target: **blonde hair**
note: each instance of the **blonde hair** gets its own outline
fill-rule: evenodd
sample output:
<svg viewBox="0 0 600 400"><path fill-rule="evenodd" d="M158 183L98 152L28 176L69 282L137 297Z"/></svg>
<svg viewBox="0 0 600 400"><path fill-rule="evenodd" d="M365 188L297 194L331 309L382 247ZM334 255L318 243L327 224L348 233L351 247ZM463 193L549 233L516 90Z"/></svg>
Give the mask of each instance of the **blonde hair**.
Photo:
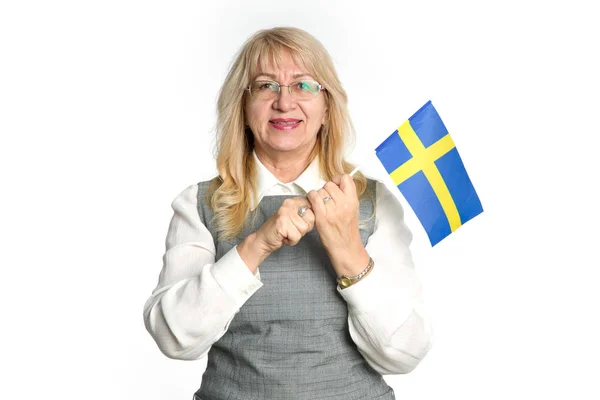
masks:
<svg viewBox="0 0 600 400"><path fill-rule="evenodd" d="M326 90L320 93L326 96L327 115L326 122L321 128L309 162L318 156L322 176L326 181L339 174L351 172L354 166L344 160L344 152L350 144L354 144L355 133L347 108L347 95L340 82L330 56L322 44L314 37L301 29L289 27L278 27L257 32L246 41L238 53L220 90L217 105L217 126L216 161L219 176L214 179L207 193L207 200L213 211L217 230L223 239L232 239L240 233L250 213L250 208L257 195L255 162L252 154L254 142L252 133L245 125L245 90L260 71L264 71L267 65L281 66L283 55L289 54L298 65L302 65ZM359 172L354 175L358 197L366 191L366 178Z"/></svg>

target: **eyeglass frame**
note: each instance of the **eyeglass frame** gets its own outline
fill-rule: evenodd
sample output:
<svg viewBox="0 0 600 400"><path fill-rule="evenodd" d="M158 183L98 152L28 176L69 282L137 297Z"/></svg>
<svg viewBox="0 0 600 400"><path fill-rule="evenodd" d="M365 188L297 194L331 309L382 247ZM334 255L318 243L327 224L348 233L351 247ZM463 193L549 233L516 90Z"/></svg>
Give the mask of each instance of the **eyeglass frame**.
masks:
<svg viewBox="0 0 600 400"><path fill-rule="evenodd" d="M277 95L281 95L281 87L288 87L288 92L292 98L296 99L293 94L291 88L295 84L300 83L304 81L311 81L316 83L319 91L315 94L314 98L323 91L327 91L325 87L315 80L305 79L292 82L290 85L283 85L276 81L272 80L259 80L254 81L248 85L245 89L249 92L251 98L255 98L252 96L251 87L254 83L261 82L268 82L277 84L278 88Z"/></svg>

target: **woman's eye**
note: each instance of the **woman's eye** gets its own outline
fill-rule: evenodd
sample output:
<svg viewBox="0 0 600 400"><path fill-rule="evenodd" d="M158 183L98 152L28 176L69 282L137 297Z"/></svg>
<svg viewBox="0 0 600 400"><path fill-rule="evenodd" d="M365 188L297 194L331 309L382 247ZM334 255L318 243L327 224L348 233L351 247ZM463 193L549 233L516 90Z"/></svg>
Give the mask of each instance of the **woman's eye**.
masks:
<svg viewBox="0 0 600 400"><path fill-rule="evenodd" d="M296 85L297 89L301 91L314 93L317 89L314 83L309 81L303 81L301 82L300 82Z"/></svg>
<svg viewBox="0 0 600 400"><path fill-rule="evenodd" d="M263 90L272 90L277 91L277 85L273 83L264 83L258 87L260 88L258 89Z"/></svg>

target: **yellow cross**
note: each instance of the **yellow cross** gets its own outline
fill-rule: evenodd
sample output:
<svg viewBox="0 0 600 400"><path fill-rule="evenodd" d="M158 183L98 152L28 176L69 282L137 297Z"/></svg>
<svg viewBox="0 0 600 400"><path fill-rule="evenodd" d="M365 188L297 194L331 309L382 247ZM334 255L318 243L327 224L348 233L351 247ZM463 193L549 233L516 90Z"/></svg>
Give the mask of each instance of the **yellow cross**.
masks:
<svg viewBox="0 0 600 400"><path fill-rule="evenodd" d="M452 232L462 225L459 213L447 186L434 162L455 147L455 146L449 134L447 134L436 142L426 148L412 128L408 120L398 128L398 134L413 157L394 171L389 175L397 186L418 172L422 171L440 202L449 223Z"/></svg>

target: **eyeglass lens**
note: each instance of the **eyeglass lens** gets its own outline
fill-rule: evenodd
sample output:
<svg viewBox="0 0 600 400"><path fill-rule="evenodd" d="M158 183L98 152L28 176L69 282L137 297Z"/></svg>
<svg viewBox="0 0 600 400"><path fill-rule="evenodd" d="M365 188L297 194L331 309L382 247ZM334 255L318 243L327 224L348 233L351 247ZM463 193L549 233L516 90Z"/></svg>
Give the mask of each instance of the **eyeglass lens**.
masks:
<svg viewBox="0 0 600 400"><path fill-rule="evenodd" d="M316 81L303 81L295 82L289 85L281 85L273 81L255 81L250 86L250 91L252 96L259 99L270 99L279 95L279 93L282 88L286 88L292 96L297 99L307 99L314 98L321 90L320 86Z"/></svg>

